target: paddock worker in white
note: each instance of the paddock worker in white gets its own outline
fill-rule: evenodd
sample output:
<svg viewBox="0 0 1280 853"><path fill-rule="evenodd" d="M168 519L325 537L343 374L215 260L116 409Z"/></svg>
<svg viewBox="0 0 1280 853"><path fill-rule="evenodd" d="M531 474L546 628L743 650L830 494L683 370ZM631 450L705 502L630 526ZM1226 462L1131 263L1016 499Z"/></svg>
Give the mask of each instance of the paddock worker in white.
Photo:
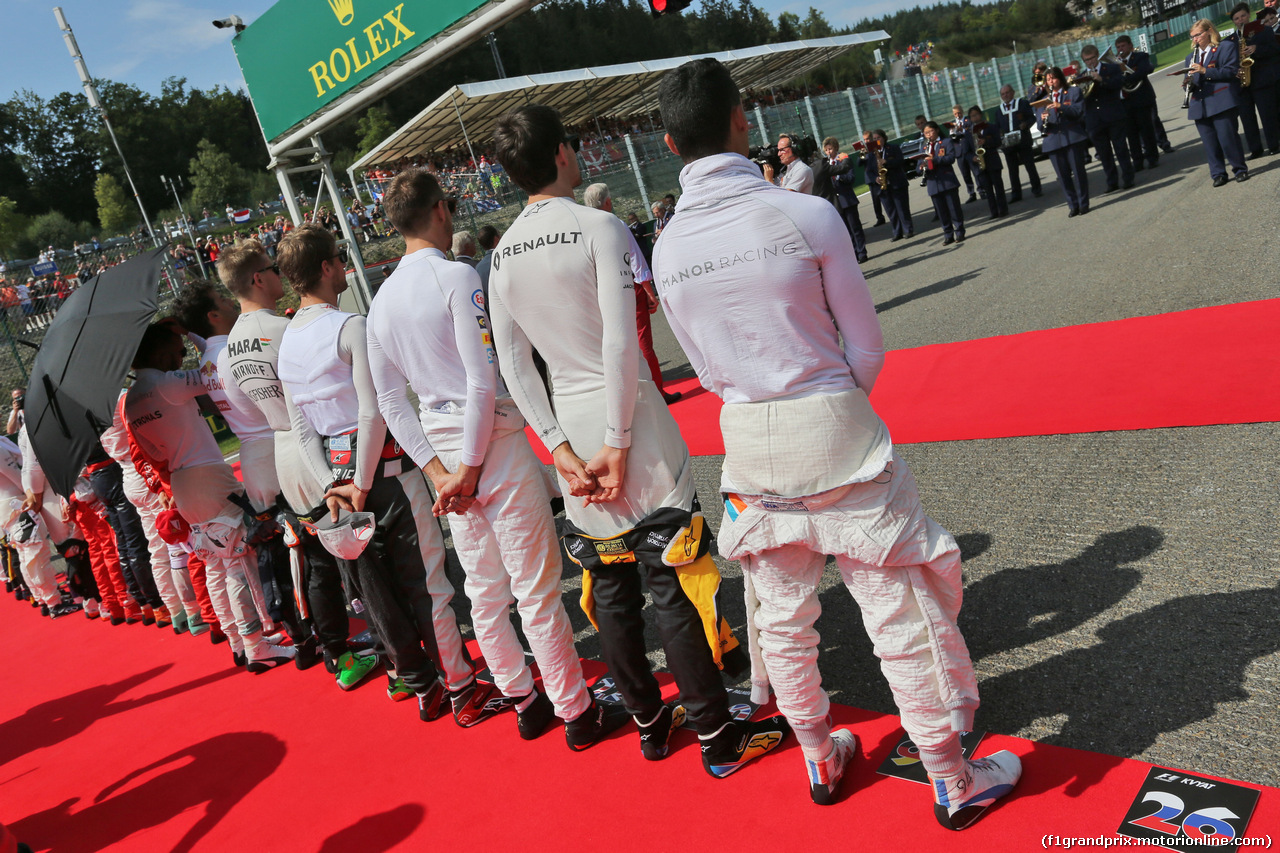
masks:
<svg viewBox="0 0 1280 853"><path fill-rule="evenodd" d="M835 555L844 581L857 602L907 729L933 782L936 818L947 828L963 829L1018 782L1020 760L1007 750L973 762L962 757L958 732L971 730L978 697L972 663L956 622L962 595L959 549L951 535L923 513L913 478L867 398L883 362L883 340L871 298L839 214L825 200L772 187L746 155L749 129L737 87L723 64L706 58L686 64L664 76L658 95L669 146L686 163L679 178L684 191L675 215L655 247L654 266L661 302L702 384L725 400L720 421L726 450L721 484L727 509L719 537L721 555L742 562L765 670L804 752L813 801L833 803L846 766L856 752L856 740L849 730L830 731L829 702L817 666L819 600L816 592L827 554Z"/></svg>
<svg viewBox="0 0 1280 853"><path fill-rule="evenodd" d="M477 641L500 691L515 704L519 735L530 741L544 732L556 716L571 722L590 710L591 702L573 640L573 631L560 597L561 560L545 474L523 433L525 423L499 378L479 276L469 264L447 260L444 254L453 234L453 199L447 198L434 177L424 169L410 169L398 175L387 190L383 209L406 241L406 255L372 302L367 328L370 367L384 420L400 445L433 481L437 491L436 515L449 513L455 549L465 571ZM546 695L538 692L508 611L514 596L528 642L542 674ZM411 385L419 399L416 413L405 386Z"/></svg>

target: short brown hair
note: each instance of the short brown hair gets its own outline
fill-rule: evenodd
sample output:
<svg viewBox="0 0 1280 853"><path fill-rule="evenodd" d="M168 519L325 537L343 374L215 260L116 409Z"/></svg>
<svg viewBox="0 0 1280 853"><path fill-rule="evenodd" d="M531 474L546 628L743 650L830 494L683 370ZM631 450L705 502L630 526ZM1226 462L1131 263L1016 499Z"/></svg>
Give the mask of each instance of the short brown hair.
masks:
<svg viewBox="0 0 1280 853"><path fill-rule="evenodd" d="M247 239L238 242L220 253L216 266L219 278L236 298L244 298L250 293L255 275L262 270L262 263L268 256L262 244L256 239Z"/></svg>
<svg viewBox="0 0 1280 853"><path fill-rule="evenodd" d="M328 229L314 224L306 224L289 232L280 242L277 257L282 272L288 279L294 290L300 294L308 294L316 288L322 278L324 261L333 259L337 254L336 240Z"/></svg>
<svg viewBox="0 0 1280 853"><path fill-rule="evenodd" d="M403 235L418 236L428 226L432 209L445 195L434 175L422 168L411 168L397 175L390 183L383 199L383 210L395 228Z"/></svg>
<svg viewBox="0 0 1280 853"><path fill-rule="evenodd" d="M822 148L832 147L838 150L840 146L838 139L834 136L828 136L822 140Z"/></svg>
<svg viewBox="0 0 1280 853"><path fill-rule="evenodd" d="M499 118L493 134L496 157L511 179L525 192L533 194L554 183L558 176L555 157L567 136L559 114L554 108L540 104L530 104L509 111Z"/></svg>

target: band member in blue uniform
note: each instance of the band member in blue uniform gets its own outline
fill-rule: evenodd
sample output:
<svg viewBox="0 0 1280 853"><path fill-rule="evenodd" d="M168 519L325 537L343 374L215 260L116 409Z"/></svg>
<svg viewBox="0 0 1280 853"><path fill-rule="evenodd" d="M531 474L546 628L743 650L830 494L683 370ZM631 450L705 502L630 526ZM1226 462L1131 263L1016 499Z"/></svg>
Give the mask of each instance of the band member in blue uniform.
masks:
<svg viewBox="0 0 1280 853"><path fill-rule="evenodd" d="M862 147L858 155L858 164L864 172L864 182L869 187L876 219L873 227L885 224L885 215L882 198L882 193L875 179L877 175L871 169L868 160L868 151L871 143L872 131L863 131L862 138Z"/></svg>
<svg viewBox="0 0 1280 853"><path fill-rule="evenodd" d="M854 189L857 176L855 160L839 153L839 142L834 136L823 139L823 157L817 158L812 166L815 181L813 194L826 198L839 210L854 246L856 258L859 263L865 263L868 259L864 230L858 212L858 199Z"/></svg>
<svg viewBox="0 0 1280 853"><path fill-rule="evenodd" d="M1019 135L1016 141L1003 146L1005 160L1009 166L1010 184L1009 204L1023 200L1019 169L1025 167L1033 196L1038 197L1042 195L1041 181L1036 168L1031 129L1035 124L1035 114L1026 98L1015 98L1013 86L1006 84L1000 90L1001 103L998 116L998 130L1002 141L1016 131Z"/></svg>
<svg viewBox="0 0 1280 853"><path fill-rule="evenodd" d="M1084 124L1084 106L1082 94L1077 87L1068 87L1064 73L1059 67L1052 67L1047 73L1050 103L1044 107L1037 119L1043 135L1042 151L1050 158L1067 201L1070 217L1088 213L1090 208L1088 180L1085 171L1085 150L1088 140Z"/></svg>
<svg viewBox="0 0 1280 853"><path fill-rule="evenodd" d="M967 116L960 105L953 105L952 109L953 119L949 126L950 138L957 143L957 149L958 165L968 193L966 204L974 202L977 198L975 191L975 170L973 164L972 126Z"/></svg>
<svg viewBox="0 0 1280 853"><path fill-rule="evenodd" d="M1190 90L1187 117L1194 121L1205 148L1214 187L1220 187L1227 184L1226 163L1230 163L1236 180L1240 182L1247 180L1249 176L1237 130L1237 121L1239 102L1237 77L1239 61L1236 45L1230 41L1220 42L1218 31L1209 19L1198 19L1190 29L1193 50L1186 58L1187 79L1184 85Z"/></svg>
<svg viewBox="0 0 1280 853"><path fill-rule="evenodd" d="M881 167L886 170L885 178L886 188L880 195L893 232L891 242L915 236L909 201L909 180L907 175L906 160L898 145L889 143L886 130L876 129L872 135L872 142L868 156L868 177L872 180L878 179Z"/></svg>
<svg viewBox="0 0 1280 853"><path fill-rule="evenodd" d="M996 126L986 121L983 111L977 105L970 108L968 117L972 128L974 173L988 203L992 220L1008 215L1008 204L1002 174L1003 170L999 150L1001 136ZM982 158L978 156L978 149L982 149Z"/></svg>
<svg viewBox="0 0 1280 853"><path fill-rule="evenodd" d="M1250 85L1239 87L1240 105L1240 124L1249 150L1248 161L1262 157L1264 139L1271 154L1280 154L1280 114L1277 110L1277 83L1280 79L1280 47L1273 32L1258 21L1252 21L1248 3L1238 3L1230 13L1237 30L1228 38L1236 45L1242 64L1246 57L1254 61L1249 71Z"/></svg>
<svg viewBox="0 0 1280 853"><path fill-rule="evenodd" d="M1152 169L1158 164L1159 152L1155 127L1156 96L1148 76L1153 72L1154 67L1149 55L1141 51L1135 51L1131 40L1127 35L1118 38L1115 44L1116 54L1121 67L1124 91L1123 102L1129 118L1128 143L1135 172L1143 169L1144 159Z"/></svg>
<svg viewBox="0 0 1280 853"><path fill-rule="evenodd" d="M943 139L938 124L934 122L927 122L922 131L926 145L921 167L926 182L927 190L942 224L944 235L943 246L965 240L964 217L959 197L960 183L952 167L959 156L960 147L954 139Z"/></svg>
<svg viewBox="0 0 1280 853"><path fill-rule="evenodd" d="M1126 190L1134 186L1134 171L1128 148L1128 123L1127 112L1122 100L1123 72L1118 64L1100 62L1099 51L1094 45L1086 45L1082 50L1081 56L1083 67L1079 76L1093 81L1092 92L1084 99L1086 129L1103 169L1106 180L1106 192L1113 192L1123 186Z"/></svg>
<svg viewBox="0 0 1280 853"><path fill-rule="evenodd" d="M1033 68L1033 81L1026 94L1026 100L1031 104L1049 97L1050 92L1047 77L1049 66L1045 61L1038 61Z"/></svg>

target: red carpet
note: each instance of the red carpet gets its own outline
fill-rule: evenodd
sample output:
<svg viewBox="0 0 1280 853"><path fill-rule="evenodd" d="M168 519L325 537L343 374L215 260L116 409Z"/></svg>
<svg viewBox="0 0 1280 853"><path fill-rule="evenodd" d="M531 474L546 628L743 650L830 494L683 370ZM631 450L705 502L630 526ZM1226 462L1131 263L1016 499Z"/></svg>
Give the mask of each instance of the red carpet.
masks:
<svg viewBox="0 0 1280 853"><path fill-rule="evenodd" d="M1280 298L889 352L871 399L897 443L906 443L1280 421L1280 395L1273 390L1280 377L1280 348L1275 344L1280 324ZM724 451L719 429L719 399L702 390L695 379L668 384L667 389L687 394L671 408L694 455L721 455Z"/></svg>
<svg viewBox="0 0 1280 853"><path fill-rule="evenodd" d="M227 647L138 625L114 628L73 615L53 623L6 596L0 599L0 637L11 652L0 719L0 820L36 850L62 853L261 850L276 853L372 853L457 847L535 851L771 850L889 850L1004 851L1041 849L1041 836L1113 836L1150 765L989 734L978 752L1009 748L1022 756L1026 773L1017 794L959 835L939 828L932 817L928 788L874 773L898 736L896 718L836 706L836 722L852 725L860 739L861 758L842 802L826 809L809 804L798 747L793 744L723 781L703 773L692 734L678 734L671 757L660 764L642 761L633 728L580 755L569 752L557 731L529 744L519 740L510 715L464 732L448 720L419 723L414 705L388 702L380 675L350 694L342 694L320 668L301 673L291 668L255 677L231 668ZM1247 835L1280 835L1280 790L1264 788Z"/></svg>

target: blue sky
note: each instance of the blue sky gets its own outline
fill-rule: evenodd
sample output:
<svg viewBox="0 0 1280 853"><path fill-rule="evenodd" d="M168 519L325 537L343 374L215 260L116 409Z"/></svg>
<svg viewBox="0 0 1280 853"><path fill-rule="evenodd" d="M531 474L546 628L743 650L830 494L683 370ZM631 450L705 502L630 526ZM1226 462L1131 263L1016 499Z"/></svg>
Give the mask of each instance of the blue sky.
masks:
<svg viewBox="0 0 1280 853"><path fill-rule="evenodd" d="M164 79L171 76L186 77L190 86L208 88L219 84L241 89L243 82L230 45L231 31L214 28L211 21L236 13L249 23L272 5L275 0L59 0L93 76L130 83L155 94ZM46 98L67 90L79 91L79 82L52 11L58 0L3 0L4 49L0 51L0 100L7 100L16 90L29 89ZM820 9L833 25L842 26L901 5L890 0L868 0L864 2L755 0L775 18L781 11L791 11L805 18L810 6Z"/></svg>

